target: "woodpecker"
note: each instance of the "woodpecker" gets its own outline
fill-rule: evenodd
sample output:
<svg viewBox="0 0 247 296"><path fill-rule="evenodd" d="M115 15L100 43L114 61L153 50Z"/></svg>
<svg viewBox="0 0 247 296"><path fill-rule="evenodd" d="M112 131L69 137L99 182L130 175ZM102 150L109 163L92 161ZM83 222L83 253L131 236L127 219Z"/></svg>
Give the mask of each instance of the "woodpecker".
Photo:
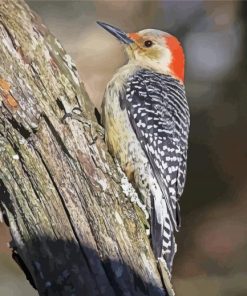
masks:
<svg viewBox="0 0 247 296"><path fill-rule="evenodd" d="M163 258L170 275L176 250L174 232L179 230L180 224L180 212L179 201L184 188L186 175L188 139L190 119L189 110L184 87L184 55L182 47L177 38L170 34L159 30L151 29L142 30L136 33L126 33L117 28L102 22L96 22L102 27L117 38L124 46L128 59L128 63L120 68L107 85L102 106L102 114L106 140L110 152L119 162L121 167L138 192L141 201L146 207L150 217L151 244L156 259Z"/></svg>

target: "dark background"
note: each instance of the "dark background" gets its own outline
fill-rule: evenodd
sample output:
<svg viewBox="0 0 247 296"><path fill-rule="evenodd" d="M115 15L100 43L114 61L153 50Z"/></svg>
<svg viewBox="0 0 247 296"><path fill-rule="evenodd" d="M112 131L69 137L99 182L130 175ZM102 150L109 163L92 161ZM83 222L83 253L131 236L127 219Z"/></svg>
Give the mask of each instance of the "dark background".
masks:
<svg viewBox="0 0 247 296"><path fill-rule="evenodd" d="M132 32L147 28L154 28L167 31L179 37L184 47L186 56L186 89L191 112L191 126L189 150L188 176L185 192L182 197L182 231L177 235L178 249L174 270L174 284L178 296L224 296L247 296L247 212L246 186L247 148L246 130L247 126L247 49L247 2L233 1L63 1L33 1L27 3L41 16L48 27L58 38L72 57L80 71L80 75L93 102L99 107L106 84L118 67L126 61L120 44L111 36L95 24L97 19L119 27L128 32ZM0 224L0 295L30 296L36 295L10 257L6 245L8 238L7 230Z"/></svg>

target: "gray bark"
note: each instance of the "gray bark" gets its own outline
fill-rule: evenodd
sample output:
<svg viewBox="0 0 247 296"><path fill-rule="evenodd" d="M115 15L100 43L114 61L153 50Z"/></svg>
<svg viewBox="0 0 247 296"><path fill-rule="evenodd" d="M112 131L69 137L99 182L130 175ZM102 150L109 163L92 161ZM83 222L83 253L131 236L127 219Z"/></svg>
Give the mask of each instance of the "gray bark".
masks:
<svg viewBox="0 0 247 296"><path fill-rule="evenodd" d="M75 66L56 38L52 36L36 15L20 0L1 0L0 5L0 208L9 227L13 241L11 245L18 257L29 272L40 295L166 295L163 283L144 228L145 216L130 199L135 197L135 192L109 154L102 137L102 131L93 114L93 108L81 83ZM61 119L76 106L80 107L82 113L79 121L68 117L63 123Z"/></svg>

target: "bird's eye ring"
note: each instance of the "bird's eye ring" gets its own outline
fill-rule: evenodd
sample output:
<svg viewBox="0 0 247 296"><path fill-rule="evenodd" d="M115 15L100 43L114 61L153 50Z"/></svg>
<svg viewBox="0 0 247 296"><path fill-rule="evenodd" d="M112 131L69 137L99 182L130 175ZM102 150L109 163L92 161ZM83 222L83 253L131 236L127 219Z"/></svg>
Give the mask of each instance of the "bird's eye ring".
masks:
<svg viewBox="0 0 247 296"><path fill-rule="evenodd" d="M154 43L150 40L146 40L144 43L145 47L151 47L153 44Z"/></svg>

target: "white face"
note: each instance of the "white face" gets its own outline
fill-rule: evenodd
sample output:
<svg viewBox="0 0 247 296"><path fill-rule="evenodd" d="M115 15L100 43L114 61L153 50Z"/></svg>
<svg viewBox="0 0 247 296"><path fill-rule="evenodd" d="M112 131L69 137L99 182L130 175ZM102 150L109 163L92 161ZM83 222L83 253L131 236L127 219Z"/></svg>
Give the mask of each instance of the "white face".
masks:
<svg viewBox="0 0 247 296"><path fill-rule="evenodd" d="M136 62L141 65L151 68L158 72L166 74L170 73L169 65L171 64L172 58L172 54L166 43L166 38L170 34L160 31L147 29L149 30L144 30L137 33L129 34L127 35L135 42L125 46L127 54L129 58L130 63L132 62Z"/></svg>

